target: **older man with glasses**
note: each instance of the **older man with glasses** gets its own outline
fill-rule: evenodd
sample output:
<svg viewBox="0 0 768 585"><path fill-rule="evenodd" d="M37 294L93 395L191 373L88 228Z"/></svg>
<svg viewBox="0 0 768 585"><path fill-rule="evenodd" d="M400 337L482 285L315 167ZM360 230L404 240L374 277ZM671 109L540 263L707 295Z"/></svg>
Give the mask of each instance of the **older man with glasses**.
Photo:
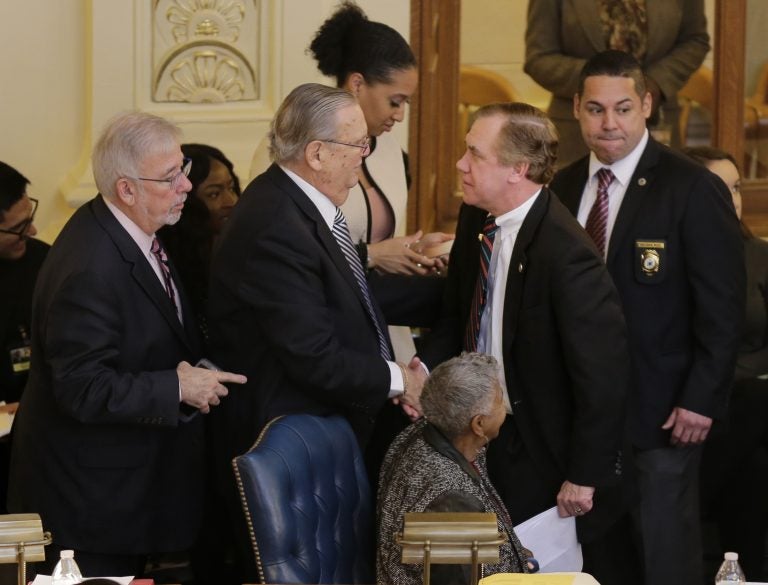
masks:
<svg viewBox="0 0 768 585"><path fill-rule="evenodd" d="M370 147L364 115L355 97L345 90L307 83L294 89L278 109L270 131L270 152L274 163L248 186L224 228L213 257L209 301L211 347L222 366L243 371L249 378L248 384L236 390L212 419L223 494L228 494L235 528L240 518L230 467L231 457L248 449L269 419L289 413L340 414L348 419L361 445L367 445L374 434L376 416L390 399L418 410L420 389L426 375L419 363L397 363L394 358L383 317L369 287L341 207L359 179L358 172ZM375 455L369 454L371 469L376 467Z"/></svg>
<svg viewBox="0 0 768 585"><path fill-rule="evenodd" d="M148 554L183 551L193 544L202 515L204 449L203 416L227 394L224 382L243 383L243 376L193 366L202 356L197 331L182 285L155 232L179 219L191 184L186 176L190 168L180 149L180 129L161 117L131 111L111 119L97 141L91 160L100 194L77 210L58 236L39 275L32 306L30 376L16 416L10 470L8 509L15 513L37 512L53 535L53 544L47 548L43 572L50 572L61 549L74 549L80 569L88 577L142 574ZM22 234L31 212L28 206L8 229Z"/></svg>

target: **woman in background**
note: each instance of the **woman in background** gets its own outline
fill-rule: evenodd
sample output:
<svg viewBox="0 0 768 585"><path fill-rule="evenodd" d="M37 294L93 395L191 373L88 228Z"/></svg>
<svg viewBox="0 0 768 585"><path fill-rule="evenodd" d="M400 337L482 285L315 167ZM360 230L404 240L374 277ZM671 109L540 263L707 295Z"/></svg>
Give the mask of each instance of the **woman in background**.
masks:
<svg viewBox="0 0 768 585"><path fill-rule="evenodd" d="M178 273L198 323L207 351L208 345L208 322L206 308L212 248L241 194L241 187L232 162L217 148L204 144L189 143L181 145L182 154L193 162L188 178L192 185L179 220L175 225L167 225L160 229L159 235ZM197 583L243 583L239 577L240 567L232 528L228 525L226 515L222 512L225 503L217 491L217 469L213 466L214 456L211 435L210 418L206 416L206 492L202 529L191 555L191 562Z"/></svg>
<svg viewBox="0 0 768 585"><path fill-rule="evenodd" d="M363 264L385 273L426 275L432 270L440 270L444 266L440 258L425 258L422 253L428 248L452 239L448 234L434 233L422 236L421 231L405 237L405 220L409 178L406 158L397 141L390 133L395 124L404 121L406 106L419 84L415 56L404 38L396 31L385 24L368 20L364 12L352 2L344 2L334 14L321 26L309 47L322 73L336 79L337 86L348 90L357 97L365 117L371 142L371 150L359 172L359 184L350 191L350 196L342 208L348 222L353 241L357 242Z"/></svg>
<svg viewBox="0 0 768 585"><path fill-rule="evenodd" d="M180 147L185 157L192 160L192 166L188 177L193 187L189 193L180 219L176 224L163 227L159 233L161 239L178 272L204 337L207 343L207 319L205 314L211 253L214 241L222 229L241 193L240 184L232 163L219 149L205 144L184 144Z"/></svg>
<svg viewBox="0 0 768 585"><path fill-rule="evenodd" d="M768 505L763 489L768 481L768 243L752 234L742 220L746 264L747 292L744 331L738 355L735 377L726 425L713 431L705 444L701 473L702 513L717 522L721 549L739 551L741 565L750 581L766 581L768 574L764 569L765 544L768 533ZM742 216L741 179L735 159L728 153L712 147L685 148L685 153L720 177L731 192L735 209L740 221Z"/></svg>

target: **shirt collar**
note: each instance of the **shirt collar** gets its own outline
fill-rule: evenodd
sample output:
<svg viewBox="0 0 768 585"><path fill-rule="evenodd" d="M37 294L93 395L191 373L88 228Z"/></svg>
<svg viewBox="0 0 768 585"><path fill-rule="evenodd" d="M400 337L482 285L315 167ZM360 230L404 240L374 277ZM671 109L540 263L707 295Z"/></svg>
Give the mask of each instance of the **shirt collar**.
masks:
<svg viewBox="0 0 768 585"><path fill-rule="evenodd" d="M591 152L589 163L589 175L590 181L596 181L596 174L602 167L610 168L616 179L620 182L622 186L626 187L629 183L649 140L649 134L647 128L641 139L634 149L626 156L622 159L613 163L612 165L606 165L598 160L594 152Z"/></svg>
<svg viewBox="0 0 768 585"><path fill-rule="evenodd" d="M336 214L336 207L330 199L316 188L294 172L284 166L279 165L282 170L288 175L307 196L312 202L330 229L333 228L334 221Z"/></svg>
<svg viewBox="0 0 768 585"><path fill-rule="evenodd" d="M120 209L106 197L102 196L104 202L120 224L128 233L135 242L141 251L145 256L149 256L151 252L151 248L155 235L148 235Z"/></svg>
<svg viewBox="0 0 768 585"><path fill-rule="evenodd" d="M495 222L499 227L501 231L501 236L503 237L511 233L517 233L531 208L541 192L541 187L537 192L521 205L512 210L507 212L496 218Z"/></svg>

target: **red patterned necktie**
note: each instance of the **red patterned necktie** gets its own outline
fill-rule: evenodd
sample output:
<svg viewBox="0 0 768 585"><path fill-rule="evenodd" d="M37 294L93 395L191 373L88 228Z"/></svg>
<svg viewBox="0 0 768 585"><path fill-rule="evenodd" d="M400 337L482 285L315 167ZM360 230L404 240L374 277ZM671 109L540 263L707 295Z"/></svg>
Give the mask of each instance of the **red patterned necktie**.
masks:
<svg viewBox="0 0 768 585"><path fill-rule="evenodd" d="M493 215L488 215L482 227L482 231L478 236L480 240L480 257L478 277L472 301L470 313L465 334L464 349L468 351L476 351L481 319L487 300L487 292L489 269L495 235L498 229Z"/></svg>
<svg viewBox="0 0 768 585"><path fill-rule="evenodd" d="M164 249L161 245L157 237L155 237L152 242L151 251L156 258L161 269L166 292L169 297L175 312L178 316L178 307L177 307L167 255Z"/></svg>
<svg viewBox="0 0 768 585"><path fill-rule="evenodd" d="M597 196L588 216L585 229L595 243L598 249L604 257L606 253L607 227L609 204L608 190L615 177L610 168L601 168L597 173L598 183Z"/></svg>

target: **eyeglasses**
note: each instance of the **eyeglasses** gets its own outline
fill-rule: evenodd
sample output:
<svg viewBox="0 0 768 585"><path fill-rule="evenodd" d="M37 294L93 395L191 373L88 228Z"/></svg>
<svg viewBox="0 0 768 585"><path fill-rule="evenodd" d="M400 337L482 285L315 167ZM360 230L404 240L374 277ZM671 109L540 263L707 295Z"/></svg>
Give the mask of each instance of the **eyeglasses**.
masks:
<svg viewBox="0 0 768 585"><path fill-rule="evenodd" d="M34 198L30 197L28 198L32 203L32 210L28 218L18 224L11 229L0 229L0 233L10 234L16 236L20 239L23 239L28 231L33 222L38 206L38 200Z"/></svg>
<svg viewBox="0 0 768 585"><path fill-rule="evenodd" d="M370 153L370 140L367 138L364 144L357 144L344 142L333 140L320 140L324 142L342 145L353 147L362 149L361 156L364 157L368 156Z"/></svg>
<svg viewBox="0 0 768 585"><path fill-rule="evenodd" d="M190 173L192 165L192 159L184 156L182 164L181 170L169 179L158 179L139 177L127 177L137 180L147 181L161 183L168 183L170 191L178 188L179 184L183 177L188 177Z"/></svg>

